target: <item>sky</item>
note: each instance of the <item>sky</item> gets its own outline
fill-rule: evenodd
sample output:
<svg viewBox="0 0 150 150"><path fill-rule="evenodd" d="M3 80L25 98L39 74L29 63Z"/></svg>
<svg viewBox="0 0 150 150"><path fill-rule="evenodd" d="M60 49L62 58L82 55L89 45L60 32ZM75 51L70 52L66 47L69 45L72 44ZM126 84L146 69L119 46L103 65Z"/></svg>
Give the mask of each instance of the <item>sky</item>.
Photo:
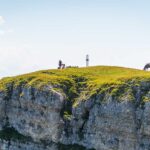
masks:
<svg viewBox="0 0 150 150"><path fill-rule="evenodd" d="M57 68L59 58L67 65L81 66L81 67L85 66L85 57L88 53L90 57L90 66L101 65L119 66L142 69L146 63L150 62L150 0L0 0L0 77L12 76L38 70Z"/></svg>

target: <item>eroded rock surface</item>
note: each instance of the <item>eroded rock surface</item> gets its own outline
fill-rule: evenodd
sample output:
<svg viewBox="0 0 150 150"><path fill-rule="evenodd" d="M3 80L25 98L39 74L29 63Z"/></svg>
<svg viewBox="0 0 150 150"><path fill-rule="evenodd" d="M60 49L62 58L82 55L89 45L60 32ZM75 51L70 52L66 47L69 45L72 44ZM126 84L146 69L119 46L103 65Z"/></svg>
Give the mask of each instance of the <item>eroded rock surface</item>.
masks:
<svg viewBox="0 0 150 150"><path fill-rule="evenodd" d="M79 103L76 107L72 107L71 113L65 118L64 114L67 110L66 101L64 94L57 92L51 87L46 87L42 90L31 87L14 87L10 85L6 94L5 92L0 92L0 139L1 137L0 146L0 150L78 150L84 150L88 149L99 150L150 150L150 102L143 102L141 97L145 96L150 100L150 83L145 83L139 88L134 88L134 101L125 96L122 98L110 96L108 93L96 95L84 101L79 101ZM123 94L127 96L127 93Z"/></svg>

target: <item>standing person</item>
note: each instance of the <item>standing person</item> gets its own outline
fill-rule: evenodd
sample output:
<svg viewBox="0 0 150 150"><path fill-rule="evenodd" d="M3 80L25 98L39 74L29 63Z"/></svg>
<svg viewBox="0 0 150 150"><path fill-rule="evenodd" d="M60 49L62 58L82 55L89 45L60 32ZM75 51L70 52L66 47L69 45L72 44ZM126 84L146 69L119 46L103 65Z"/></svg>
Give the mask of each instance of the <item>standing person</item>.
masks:
<svg viewBox="0 0 150 150"><path fill-rule="evenodd" d="M59 59L58 68L59 69L61 69L62 65L62 61L60 60Z"/></svg>

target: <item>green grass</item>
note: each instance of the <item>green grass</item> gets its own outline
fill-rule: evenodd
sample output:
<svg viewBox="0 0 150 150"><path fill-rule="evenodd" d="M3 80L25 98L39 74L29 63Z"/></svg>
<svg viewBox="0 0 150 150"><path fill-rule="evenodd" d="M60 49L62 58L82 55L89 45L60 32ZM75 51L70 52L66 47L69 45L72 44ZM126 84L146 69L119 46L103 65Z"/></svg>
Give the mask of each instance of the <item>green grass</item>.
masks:
<svg viewBox="0 0 150 150"><path fill-rule="evenodd" d="M108 91L113 95L117 95L117 93L120 93L126 89L128 91L130 86L140 86L142 82L149 82L150 80L150 72L135 69L119 67L111 66L93 66L95 67L79 68L70 68L62 70L44 70L31 73L17 76L13 77L4 78L0 80L0 91L7 91L8 87L13 84L14 87L21 86L31 86L37 88L41 90L46 86L53 86L53 89L65 93L69 100L84 99L98 93L102 93L106 91Z"/></svg>

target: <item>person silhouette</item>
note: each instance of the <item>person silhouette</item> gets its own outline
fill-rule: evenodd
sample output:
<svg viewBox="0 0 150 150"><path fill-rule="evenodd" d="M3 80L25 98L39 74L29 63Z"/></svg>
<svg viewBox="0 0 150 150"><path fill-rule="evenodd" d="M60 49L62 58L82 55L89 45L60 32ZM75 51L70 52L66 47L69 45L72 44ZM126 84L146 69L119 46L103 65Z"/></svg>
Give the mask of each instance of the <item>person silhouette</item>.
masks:
<svg viewBox="0 0 150 150"><path fill-rule="evenodd" d="M145 71L149 69L150 67L150 63L148 63L144 66L143 70L145 70Z"/></svg>
<svg viewBox="0 0 150 150"><path fill-rule="evenodd" d="M62 61L60 60L59 59L58 68L59 69L61 69L62 65Z"/></svg>

